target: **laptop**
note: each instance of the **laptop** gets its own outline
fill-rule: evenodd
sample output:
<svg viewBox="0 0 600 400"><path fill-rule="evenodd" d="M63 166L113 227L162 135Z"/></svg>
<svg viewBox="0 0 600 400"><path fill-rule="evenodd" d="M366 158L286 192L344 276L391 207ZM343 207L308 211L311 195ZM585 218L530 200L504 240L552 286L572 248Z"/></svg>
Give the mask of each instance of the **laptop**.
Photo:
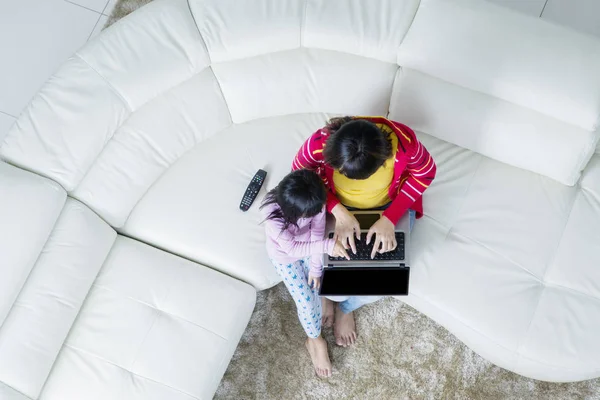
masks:
<svg viewBox="0 0 600 400"><path fill-rule="evenodd" d="M395 250L381 254L377 253L374 259L371 259L371 253L374 241L372 237L370 246L366 244L366 236L369 229L381 216L383 211L351 211L360 224L361 234L361 241L356 241L357 253L355 254L348 250L351 260L324 255L323 264L324 266L319 294L323 296L395 296L408 294L410 272L408 252L410 240L410 222L408 212L400 219L395 228L397 246ZM335 222L334 218L328 214L326 231L329 238L333 238Z"/></svg>

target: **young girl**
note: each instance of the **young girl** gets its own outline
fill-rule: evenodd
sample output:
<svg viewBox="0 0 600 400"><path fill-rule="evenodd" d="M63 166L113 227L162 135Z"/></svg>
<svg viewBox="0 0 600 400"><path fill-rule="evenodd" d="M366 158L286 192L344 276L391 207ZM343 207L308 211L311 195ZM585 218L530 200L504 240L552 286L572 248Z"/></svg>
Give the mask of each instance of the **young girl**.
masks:
<svg viewBox="0 0 600 400"><path fill-rule="evenodd" d="M326 341L321 337L322 305L318 293L322 271L322 257L323 253L339 257L349 257L341 242L330 239L324 239L326 216L325 204L327 199L326 189L321 179L315 172L307 170L298 170L287 175L275 188L268 192L260 208L264 212L267 241L267 251L278 273L282 278L296 305L299 319L308 337L306 345L317 375L321 377L330 377L332 369L328 354Z"/></svg>

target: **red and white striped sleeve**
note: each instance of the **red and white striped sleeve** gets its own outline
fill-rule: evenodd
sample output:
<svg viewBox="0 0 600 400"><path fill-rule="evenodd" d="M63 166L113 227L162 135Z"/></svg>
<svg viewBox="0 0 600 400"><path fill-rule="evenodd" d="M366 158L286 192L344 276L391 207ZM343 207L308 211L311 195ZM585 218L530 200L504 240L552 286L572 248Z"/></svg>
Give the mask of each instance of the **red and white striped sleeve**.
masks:
<svg viewBox="0 0 600 400"><path fill-rule="evenodd" d="M300 148L293 160L292 165L292 170L305 169L316 170L321 166L322 162L322 145L319 146L316 139L322 140L320 131L317 131L306 140Z"/></svg>
<svg viewBox="0 0 600 400"><path fill-rule="evenodd" d="M423 146L421 142L417 141L414 154L410 158L407 165L408 179L400 186L400 192L410 198L414 202L416 198L420 197L429 186L435 177L436 173L436 165L432 157L425 147Z"/></svg>
<svg viewBox="0 0 600 400"><path fill-rule="evenodd" d="M406 169L408 173L406 177L400 184L397 196L384 214L389 220L395 224L400 218L424 192L429 186L435 177L436 173L436 165L432 157L424 146L413 135L414 144L411 146L404 144L409 158Z"/></svg>

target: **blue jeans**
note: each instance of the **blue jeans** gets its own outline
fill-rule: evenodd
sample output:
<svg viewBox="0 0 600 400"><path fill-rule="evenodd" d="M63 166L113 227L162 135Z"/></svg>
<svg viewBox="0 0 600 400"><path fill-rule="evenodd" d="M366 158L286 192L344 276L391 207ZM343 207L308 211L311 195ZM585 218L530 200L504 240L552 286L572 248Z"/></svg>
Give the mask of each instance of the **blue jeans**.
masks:
<svg viewBox="0 0 600 400"><path fill-rule="evenodd" d="M350 313L363 306L364 305L380 300L384 296L325 296L329 299L335 302L339 303L340 310L344 313ZM412 231L416 217L415 211L409 209L409 227L410 231Z"/></svg>

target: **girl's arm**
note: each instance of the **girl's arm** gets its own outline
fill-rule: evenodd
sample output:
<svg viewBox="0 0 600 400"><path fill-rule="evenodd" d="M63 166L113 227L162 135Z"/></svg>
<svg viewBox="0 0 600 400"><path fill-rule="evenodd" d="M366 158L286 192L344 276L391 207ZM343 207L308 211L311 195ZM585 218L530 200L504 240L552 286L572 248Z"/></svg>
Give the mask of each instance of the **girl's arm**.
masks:
<svg viewBox="0 0 600 400"><path fill-rule="evenodd" d="M332 239L325 239L306 241L300 241L296 240L295 236L286 231L281 231L282 225L279 221L269 220L265 221L267 234L276 241L283 252L292 257L297 257L298 259L312 255L317 255L325 253L332 250L334 243Z"/></svg>
<svg viewBox="0 0 600 400"><path fill-rule="evenodd" d="M310 233L311 241L323 240L325 236L326 220L326 211L324 208L319 214L312 219L311 224L311 228ZM319 277L322 275L323 265L322 258L313 256L310 260L310 275L317 277ZM332 241L331 248L326 249L325 253L331 253L333 246L333 239Z"/></svg>

